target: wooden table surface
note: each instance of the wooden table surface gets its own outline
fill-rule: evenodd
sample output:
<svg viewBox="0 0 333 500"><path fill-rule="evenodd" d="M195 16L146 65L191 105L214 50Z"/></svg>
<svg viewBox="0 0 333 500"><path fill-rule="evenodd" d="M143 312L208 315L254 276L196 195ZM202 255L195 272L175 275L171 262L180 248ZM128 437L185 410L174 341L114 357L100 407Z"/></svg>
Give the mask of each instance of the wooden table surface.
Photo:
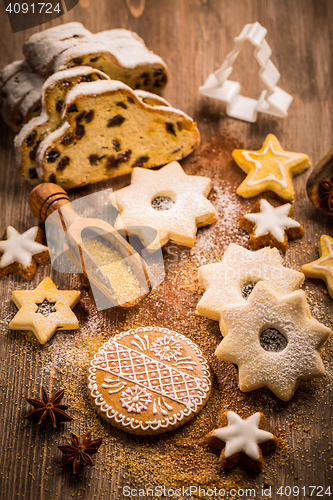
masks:
<svg viewBox="0 0 333 500"><path fill-rule="evenodd" d="M124 488L200 486L204 488L225 488L227 499L231 488L236 488L233 498L254 498L254 492L245 493L246 488L255 488L255 498L264 498L262 488L272 488L272 498L309 498L330 498L325 490L330 486L333 495L332 420L333 340L329 340L322 352L327 374L323 379L302 383L290 402L284 404L265 389L243 394L236 385L236 368L213 357L214 349L221 340L218 324L195 314L195 307L203 292L197 280L198 265L218 260L231 241L247 246L248 237L238 226L239 217L253 208L257 199L244 200L234 193L244 175L231 159L231 151L238 146L258 150L268 132L275 133L286 150L308 153L314 166L332 147L333 97L332 93L333 3L329 0L94 0L80 0L79 5L62 17L42 26L46 28L70 21L80 21L93 32L113 28L129 28L144 38L148 47L164 58L169 68L169 82L162 96L197 120L202 142L193 154L181 163L187 173L209 175L214 182L210 198L218 212L218 221L209 228L200 229L194 249L168 245L165 250L166 279L160 287L138 305L127 310L114 309L98 313L88 286L83 276L59 274L48 263L39 266L36 277L29 283L14 274L1 280L0 391L0 499L105 499L138 498L139 490L126 497ZM196 341L209 361L213 376L213 388L210 400L199 416L178 430L155 438L132 437L109 426L97 416L88 399L86 387L87 366L94 350L115 333L134 327L151 324L173 328ZM287 119L259 115L257 123L251 124L226 117L224 104L200 96L197 89L207 76L220 65L245 23L258 21L268 29L267 40L272 49L272 59L282 75L279 85L294 96ZM75 309L81 325L78 331L56 333L46 345L42 346L25 334L8 330L8 324L17 310L10 297L13 290L35 288L44 276L51 276L60 289L81 289L83 298ZM280 437L280 449L266 457L264 471L257 476L240 466L228 473L218 466L218 453L204 443L203 436L217 425L220 411L234 410L245 416L259 410L266 414L268 428ZM0 234L9 224L22 231L38 223L27 205L31 186L18 175L14 163L13 134L1 121L0 140ZM295 218L305 226L303 239L291 242L283 262L299 271L303 263L317 259L317 246L321 233L333 235L332 220L316 211L307 199L305 185L310 170L295 179ZM56 428L35 425L23 418L30 408L25 397L39 397L41 384L51 392L66 387L65 399L75 420ZM88 467L76 478L70 470L57 468L62 456L57 446L66 442L71 432L82 435L90 429L94 437L103 436L104 443L95 458L96 467ZM13 34L1 1L0 68L21 56L22 42L40 27ZM304 287L313 317L332 327L332 302L322 281L306 280ZM235 73L250 96L260 91L257 75L258 67L249 46L235 65ZM72 199L110 187L117 189L129 184L130 176L78 189L71 193ZM179 498L198 498L185 490ZM151 498L151 492L141 492L141 498ZM265 198L278 202L277 197L268 193ZM174 498L171 491L159 498ZM310 490L311 485L321 486L325 489ZM292 488L290 497L289 490L278 490L280 486Z"/></svg>

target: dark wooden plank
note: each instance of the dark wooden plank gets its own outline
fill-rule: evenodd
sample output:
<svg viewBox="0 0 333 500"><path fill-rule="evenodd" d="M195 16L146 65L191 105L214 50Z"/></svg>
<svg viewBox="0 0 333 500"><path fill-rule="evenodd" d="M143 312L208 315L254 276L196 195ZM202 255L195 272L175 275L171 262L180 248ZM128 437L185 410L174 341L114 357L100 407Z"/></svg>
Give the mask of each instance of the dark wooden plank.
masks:
<svg viewBox="0 0 333 500"><path fill-rule="evenodd" d="M167 2L152 0L98 1L82 0L77 7L62 18L48 23L44 28L75 20L82 22L92 31L121 27L134 30L144 38L148 46L167 61L170 79L163 96L196 119L201 133L201 144L195 153L181 163L187 173L212 176L214 186L210 197L219 212L219 221L209 228L199 230L197 243L192 250L170 245L165 248L166 279L159 289L132 310L113 310L97 313L86 280L78 275L62 275L53 270L48 263L39 267L37 275L30 284L15 275L1 280L0 393L1 414L0 455L0 497L4 499L21 498L33 499L122 498L122 487L199 485L204 488L256 488L256 498L262 498L261 488L265 484L273 486L273 498L277 498L277 488L282 485L301 488L313 485L329 486L332 482L331 391L332 339L324 350L324 360L328 375L320 381L303 382L290 403L281 402L265 389L244 394L237 389L235 369L231 365L220 362L212 355L221 338L217 323L197 316L195 307L202 293L196 275L198 265L218 259L232 240L246 246L247 237L238 227L238 219L255 205L256 200L242 200L234 194L244 175L231 160L230 152L237 146L258 149L267 133L274 132L286 149L308 153L314 165L331 148L332 126L332 3L328 0L281 1L265 0L171 0ZM155 438L133 437L109 427L97 416L89 403L86 388L86 367L94 350L110 336L122 330L148 324L169 327L189 336L198 343L209 360L214 377L214 386L209 402L198 418L177 431ZM255 125L227 118L223 105L200 96L197 89L211 71L219 66L245 23L259 20L268 30L267 39L273 50L272 59L282 74L280 86L295 95L288 118L283 120L261 115ZM230 408L245 415L258 410L266 413L269 428L281 437L281 449L268 457L262 475L254 476L240 468L227 473L218 466L216 453L203 443L203 435L216 425L219 412ZM59 287L81 289L83 297L76 309L81 326L78 332L58 332L49 343L42 347L19 332L8 332L8 323L17 309L10 299L11 291L37 286L44 276L51 276ZM27 206L31 187L16 174L12 143L14 134L1 122L0 179L0 233L11 223L21 232L37 222ZM306 173L296 178L295 217L305 225L306 233L302 239L291 243L285 258L286 264L299 270L304 262L316 259L319 236L324 233L332 234L332 220L316 212L305 196ZM34 425L22 419L29 407L25 400L26 396L38 396L41 383L53 392L63 386L75 420L54 430ZM71 430L83 435L88 429L104 438L104 445L96 457L96 469L85 469L80 478L73 477L70 471L56 468L62 458L57 445L66 441ZM41 28L35 28L13 35L1 3L1 66L21 57L21 45L28 36ZM322 282L307 279L305 287L313 315L328 326L332 325L332 302ZM109 187L117 188L127 185L131 179L127 176L93 186L88 186L71 192L72 199ZM250 93L258 89L255 70L243 74L244 57L235 68ZM310 491L300 491L299 498L305 498ZM142 16L135 17L142 6Z"/></svg>

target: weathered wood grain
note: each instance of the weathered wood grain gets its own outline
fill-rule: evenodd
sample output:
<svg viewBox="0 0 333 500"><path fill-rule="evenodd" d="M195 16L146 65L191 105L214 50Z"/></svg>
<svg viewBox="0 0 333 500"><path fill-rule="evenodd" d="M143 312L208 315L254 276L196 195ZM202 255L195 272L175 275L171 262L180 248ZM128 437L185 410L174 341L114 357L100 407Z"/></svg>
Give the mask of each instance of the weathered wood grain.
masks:
<svg viewBox="0 0 333 500"><path fill-rule="evenodd" d="M169 245L165 251L167 278L158 292L128 311L114 310L97 313L86 281L82 276L59 274L48 264L39 266L37 276L28 284L16 275L0 280L1 299L0 366L0 498L4 500L17 499L121 499L122 485L136 485L141 472L143 483L149 484L147 449L165 456L177 446L193 461L193 470L180 461L165 465L166 470L189 472L182 484L205 484L197 478L218 459L208 447L204 448L200 440L215 425L218 409L232 409L247 412L259 410L266 414L270 429L282 437L282 446L278 454L267 458L268 468L257 477L242 471L240 476L219 470L218 487L225 485L256 487L259 499L262 485L273 486L274 498L285 498L276 494L278 486L332 485L332 340L328 343L324 359L328 374L324 380L302 383L294 398L286 405L264 390L243 394L237 389L235 368L213 357L214 348L221 340L217 323L195 316L195 306L201 295L195 275L196 265L217 259L231 240L246 245L247 238L238 228L237 219L254 207L256 200L242 200L233 193L245 175L232 161L230 153L236 147L259 148L268 132L276 134L285 149L308 153L314 166L332 147L333 97L332 93L333 3L328 0L147 0L81 0L79 5L61 18L46 24L45 28L71 21L80 21L93 32L113 28L129 28L141 35L149 47L164 58L169 68L169 82L162 96L197 120L201 136L201 146L182 164L187 173L209 175L213 180L212 202L217 206L220 223L199 232L200 238L193 250ZM80 348L91 354L94 344L99 345L111 335L124 329L150 323L176 329L196 340L209 360L214 376L213 392L204 415L171 435L152 440L142 440L142 463L147 463L147 476L140 469L136 476L130 459L138 449L139 438L127 437L103 424L89 407L85 389L85 374L75 363ZM285 120L262 115L254 125L226 117L222 104L200 96L197 89L209 74L221 64L244 24L257 20L268 29L267 40L273 50L272 59L281 73L280 86L295 97ZM81 288L84 296L76 310L82 332L58 333L56 339L42 348L18 332L8 332L8 323L17 310L9 298L12 290L36 287L44 276L51 276L60 288ZM27 205L31 186L17 175L14 159L13 144L14 135L1 121L0 128L0 235L9 224L22 231L38 223ZM301 240L292 242L285 258L287 265L300 270L302 264L317 258L317 244L322 233L333 235L333 220L317 211L306 198L306 173L295 179L295 218L304 225L306 232ZM57 469L61 457L57 445L65 442L70 430L82 434L88 429L111 436L96 458L97 466L76 479L69 471ZM22 418L29 409L24 397L38 396L41 383L54 393L63 384L76 421L70 426L61 426L55 431L46 427L34 426ZM30 29L13 35L1 1L0 6L0 67L22 56L21 47L24 40L40 28ZM307 279L305 287L313 316L332 327L332 302L322 282ZM129 183L129 176L71 191L72 199L109 187L116 189ZM256 71L245 73L242 65L247 61L243 58L235 68L248 92L257 91ZM68 357L57 349L60 341L73 355L73 367L66 364ZM200 454L194 447L200 442ZM208 332L204 342L202 332Z"/></svg>

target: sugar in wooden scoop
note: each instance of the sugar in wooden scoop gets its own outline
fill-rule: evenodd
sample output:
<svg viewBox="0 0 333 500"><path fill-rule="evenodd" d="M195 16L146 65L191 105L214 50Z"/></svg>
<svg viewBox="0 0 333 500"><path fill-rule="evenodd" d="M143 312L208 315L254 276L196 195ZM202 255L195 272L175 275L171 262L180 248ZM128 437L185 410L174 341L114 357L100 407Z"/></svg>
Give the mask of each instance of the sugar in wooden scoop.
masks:
<svg viewBox="0 0 333 500"><path fill-rule="evenodd" d="M84 238L83 243L88 251L108 277L113 290L120 303L130 302L136 299L142 295L142 293L139 282L129 266L124 262L124 258L106 241L104 239L96 237L97 238Z"/></svg>

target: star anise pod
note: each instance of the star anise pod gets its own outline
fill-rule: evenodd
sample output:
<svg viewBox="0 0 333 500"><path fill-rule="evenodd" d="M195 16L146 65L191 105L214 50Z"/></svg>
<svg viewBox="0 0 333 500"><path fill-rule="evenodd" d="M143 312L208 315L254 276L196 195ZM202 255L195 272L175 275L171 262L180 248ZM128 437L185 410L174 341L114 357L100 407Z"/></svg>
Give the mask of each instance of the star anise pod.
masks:
<svg viewBox="0 0 333 500"><path fill-rule="evenodd" d="M91 432L89 431L83 436L81 444L79 437L72 433L71 434L71 439L72 445L63 445L57 447L66 455L59 466L63 467L73 463L73 473L76 474L82 470L84 464L93 466L94 463L90 456L98 451L98 449L102 443L102 437L94 440L91 439Z"/></svg>
<svg viewBox="0 0 333 500"><path fill-rule="evenodd" d="M38 424L42 424L47 418L54 428L56 428L57 421L61 421L66 422L74 419L63 410L67 410L68 406L66 405L59 404L63 397L64 393L64 389L59 391L50 398L47 393L44 387L42 387L42 401L35 399L29 398L25 398L35 409L24 417L30 420L38 421Z"/></svg>
<svg viewBox="0 0 333 500"><path fill-rule="evenodd" d="M332 211L333 209L333 185L331 181L329 180L322 180L319 185L319 197L322 201L323 203L327 205L330 211Z"/></svg>

